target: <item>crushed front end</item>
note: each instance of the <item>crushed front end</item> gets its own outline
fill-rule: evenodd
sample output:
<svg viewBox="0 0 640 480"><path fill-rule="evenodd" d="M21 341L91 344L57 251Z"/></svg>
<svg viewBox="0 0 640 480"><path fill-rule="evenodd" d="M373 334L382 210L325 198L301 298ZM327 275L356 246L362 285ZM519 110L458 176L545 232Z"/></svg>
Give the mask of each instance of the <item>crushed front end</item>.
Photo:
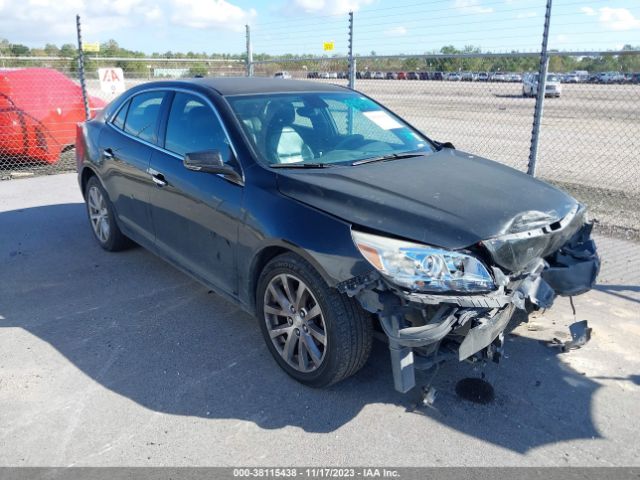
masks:
<svg viewBox="0 0 640 480"><path fill-rule="evenodd" d="M591 237L592 224L587 221L584 207L577 205L563 217L557 219L552 213L526 212L513 219L504 228L501 234L459 251L448 251L420 244L377 236L372 233L353 231L354 241L363 255L375 269L371 274L342 283L337 287L343 292L358 299L363 308L376 315L389 344L395 387L399 392L406 392L415 386L415 369L426 369L450 357L465 360L491 359L497 361L502 354L503 333L516 309L527 310L551 307L556 296L573 296L589 291L593 286L599 271L600 263L595 244Z"/></svg>

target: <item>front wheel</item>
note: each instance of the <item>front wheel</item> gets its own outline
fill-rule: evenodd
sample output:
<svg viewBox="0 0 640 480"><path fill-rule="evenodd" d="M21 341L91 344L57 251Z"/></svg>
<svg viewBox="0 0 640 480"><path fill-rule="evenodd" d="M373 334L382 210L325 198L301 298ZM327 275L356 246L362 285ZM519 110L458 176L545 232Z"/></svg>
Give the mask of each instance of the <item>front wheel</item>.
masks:
<svg viewBox="0 0 640 480"><path fill-rule="evenodd" d="M356 373L366 362L370 353L372 340L372 320L352 298L347 297L330 288L314 268L302 258L293 254L283 254L270 261L264 269L259 279L256 298L258 319L263 336L272 355L283 370L299 382L312 387L323 387L328 386Z"/></svg>

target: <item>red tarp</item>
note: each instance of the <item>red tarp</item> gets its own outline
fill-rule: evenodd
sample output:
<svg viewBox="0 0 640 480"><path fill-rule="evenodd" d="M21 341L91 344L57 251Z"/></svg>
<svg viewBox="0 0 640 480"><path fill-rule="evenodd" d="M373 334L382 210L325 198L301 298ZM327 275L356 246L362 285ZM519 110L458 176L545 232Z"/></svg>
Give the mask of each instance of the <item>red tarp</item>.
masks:
<svg viewBox="0 0 640 480"><path fill-rule="evenodd" d="M48 163L57 163L63 149L74 144L76 132L76 124L85 120L84 108L80 86L60 72L45 68L26 68L13 70L0 70L0 162L7 159L27 161L42 161ZM97 109L102 108L107 104L99 98L89 97L92 117Z"/></svg>

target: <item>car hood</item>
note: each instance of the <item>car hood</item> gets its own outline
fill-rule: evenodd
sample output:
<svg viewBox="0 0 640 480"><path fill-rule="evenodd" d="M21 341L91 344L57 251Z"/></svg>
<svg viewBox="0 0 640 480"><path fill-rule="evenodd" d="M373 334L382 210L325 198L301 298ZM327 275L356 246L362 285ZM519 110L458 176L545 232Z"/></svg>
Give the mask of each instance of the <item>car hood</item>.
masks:
<svg viewBox="0 0 640 480"><path fill-rule="evenodd" d="M490 239L506 233L514 233L514 224L547 217L549 224L563 218L577 207L577 202L565 193L512 168L458 150L444 149L436 153L412 158L352 166L335 166L331 168L310 170L278 169L278 189L284 195L336 216L354 225L427 244L452 249L468 247L482 240ZM520 225L520 231L527 230Z"/></svg>

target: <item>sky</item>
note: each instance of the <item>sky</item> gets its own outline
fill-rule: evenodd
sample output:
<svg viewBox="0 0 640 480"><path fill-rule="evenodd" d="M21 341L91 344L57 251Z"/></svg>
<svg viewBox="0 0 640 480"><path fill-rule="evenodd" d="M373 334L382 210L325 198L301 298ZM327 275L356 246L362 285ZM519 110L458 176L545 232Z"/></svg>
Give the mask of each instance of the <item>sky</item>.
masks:
<svg viewBox="0 0 640 480"><path fill-rule="evenodd" d="M537 51L540 47L546 0L215 0L0 0L0 38L34 47L40 47L47 43L75 43L75 13L81 14L85 42L103 42L113 38L123 47L148 53L167 51L221 53L242 53L245 49L245 24L250 25L254 53L285 54L323 54L323 42L334 42L335 48L330 54L346 55L348 42L348 11L354 11L354 51L361 54L423 53L439 49L442 45L453 45L459 48L469 45L492 51ZM596 50L617 49L626 44L640 46L640 0L554 0L549 47L561 50Z"/></svg>

